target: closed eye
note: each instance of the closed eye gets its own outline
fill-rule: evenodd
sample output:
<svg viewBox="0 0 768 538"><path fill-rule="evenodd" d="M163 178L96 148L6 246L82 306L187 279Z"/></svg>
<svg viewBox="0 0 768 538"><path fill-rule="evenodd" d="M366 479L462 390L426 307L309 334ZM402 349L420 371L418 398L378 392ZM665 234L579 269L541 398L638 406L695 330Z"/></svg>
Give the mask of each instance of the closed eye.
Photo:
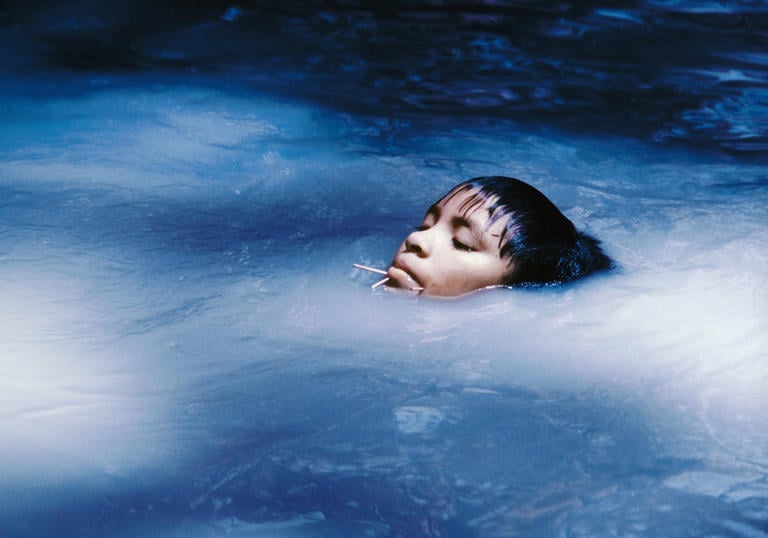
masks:
<svg viewBox="0 0 768 538"><path fill-rule="evenodd" d="M468 252L475 250L470 246L454 238L452 241L455 249Z"/></svg>

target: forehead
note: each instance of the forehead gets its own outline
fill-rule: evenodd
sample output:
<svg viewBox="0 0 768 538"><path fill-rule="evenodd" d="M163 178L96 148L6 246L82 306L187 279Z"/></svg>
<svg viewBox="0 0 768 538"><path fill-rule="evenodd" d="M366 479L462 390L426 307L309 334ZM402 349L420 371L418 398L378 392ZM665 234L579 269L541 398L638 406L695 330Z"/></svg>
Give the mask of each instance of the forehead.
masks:
<svg viewBox="0 0 768 538"><path fill-rule="evenodd" d="M498 219L491 219L492 213L492 208L497 197L483 194L476 188L466 185L460 185L451 191L433 205L430 211L435 210L441 213L451 213L461 217L474 224L484 228L490 227Z"/></svg>

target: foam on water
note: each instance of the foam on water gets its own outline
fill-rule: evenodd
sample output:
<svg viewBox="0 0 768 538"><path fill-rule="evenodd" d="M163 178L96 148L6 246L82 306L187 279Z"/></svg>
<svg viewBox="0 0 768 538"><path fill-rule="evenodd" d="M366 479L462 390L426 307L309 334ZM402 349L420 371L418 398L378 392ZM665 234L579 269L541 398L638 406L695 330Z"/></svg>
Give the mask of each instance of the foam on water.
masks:
<svg viewBox="0 0 768 538"><path fill-rule="evenodd" d="M278 536L367 532L384 536L394 528L417 532L422 505L441 523L490 537L525 528L537 536L559 527L576 537L611 532L657 535L688 527L760 533L767 521L768 332L768 189L763 168L626 141L568 137L553 131L529 132L507 122L489 130L420 128L346 116L210 87L118 86L55 99L13 97L0 132L0 266L1 425L0 472L13 487L4 487L2 517L34 529L33 517L58 505L60 491L77 491L92 500L127 488L145 492L131 509L147 514L160 505L197 517L130 520L128 503L107 534L213 535L263 532ZM368 289L373 276L350 268L354 261L382 267L431 202L460 180L489 173L516 176L542 189L580 227L599 237L621 268L563 289L487 291L453 301L414 299ZM374 492L360 476L379 475L381 522L351 518ZM240 506L249 479L265 488L262 517ZM320 509L301 497L308 488L351 497ZM713 523L700 513L714 505L724 514ZM281 513L267 498L300 503Z"/></svg>

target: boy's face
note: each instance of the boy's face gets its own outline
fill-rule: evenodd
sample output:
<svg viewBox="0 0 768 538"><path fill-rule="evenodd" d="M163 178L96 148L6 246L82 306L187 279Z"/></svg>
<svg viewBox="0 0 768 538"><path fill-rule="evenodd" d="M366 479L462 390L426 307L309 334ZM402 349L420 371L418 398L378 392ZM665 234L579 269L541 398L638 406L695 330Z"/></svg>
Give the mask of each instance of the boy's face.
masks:
<svg viewBox="0 0 768 538"><path fill-rule="evenodd" d="M492 200L484 201L475 196L476 191L470 190L455 194L453 190L429 209L421 226L407 237L400 247L387 272L388 279L387 286L408 290L423 288L422 294L436 296L456 296L490 286L502 284L515 267L509 259L501 259L499 252L501 239L508 216L491 223L487 209Z"/></svg>

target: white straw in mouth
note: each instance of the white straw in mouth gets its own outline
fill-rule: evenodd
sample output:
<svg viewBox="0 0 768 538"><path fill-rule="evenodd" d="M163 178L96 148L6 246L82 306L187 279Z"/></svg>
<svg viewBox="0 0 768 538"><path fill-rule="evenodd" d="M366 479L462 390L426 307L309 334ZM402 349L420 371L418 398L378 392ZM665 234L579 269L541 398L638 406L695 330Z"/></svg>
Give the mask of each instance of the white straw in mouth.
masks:
<svg viewBox="0 0 768 538"><path fill-rule="evenodd" d="M387 275L387 271L366 266L361 264L353 263L353 267L371 272L383 275Z"/></svg>
<svg viewBox="0 0 768 538"><path fill-rule="evenodd" d="M382 279L379 281L378 281L371 286L372 289L374 289L381 285L385 283L389 280L389 277L385 277L387 278Z"/></svg>
<svg viewBox="0 0 768 538"><path fill-rule="evenodd" d="M383 275L387 275L387 271L367 266L361 264L353 263L353 267L375 273ZM378 281L371 286L372 289L374 289L389 281L389 276ZM422 287L410 287L409 290L412 291L422 291L425 289Z"/></svg>

